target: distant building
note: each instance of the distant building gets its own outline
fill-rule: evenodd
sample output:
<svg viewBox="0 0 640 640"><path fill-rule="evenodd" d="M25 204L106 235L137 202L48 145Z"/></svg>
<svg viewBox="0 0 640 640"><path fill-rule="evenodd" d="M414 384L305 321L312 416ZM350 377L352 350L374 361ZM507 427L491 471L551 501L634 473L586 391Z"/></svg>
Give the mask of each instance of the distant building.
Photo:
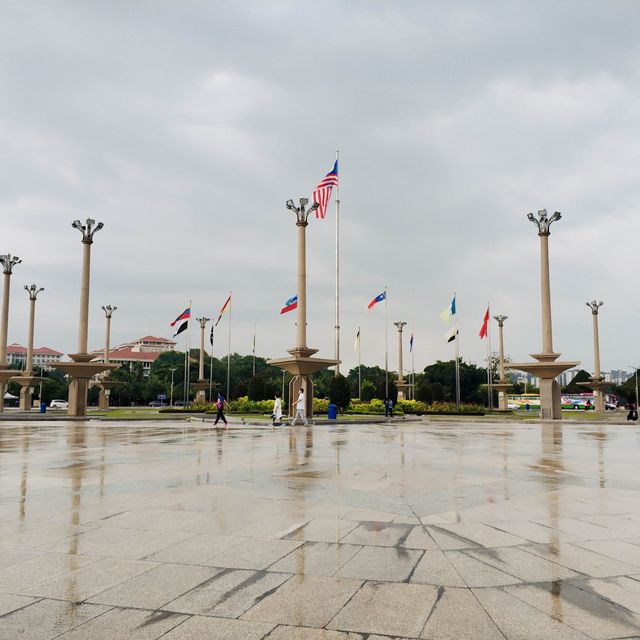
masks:
<svg viewBox="0 0 640 640"><path fill-rule="evenodd" d="M109 359L111 362L129 366L131 371L139 363L141 363L144 377L149 377L151 366L163 352L172 351L175 349L176 342L162 337L146 336L130 342L124 343L110 350ZM97 357L93 360L101 363L104 359L104 349L93 351Z"/></svg>
<svg viewBox="0 0 640 640"><path fill-rule="evenodd" d="M48 347L41 347L33 349L33 366L39 368L46 370L51 370L56 362L60 361L64 354ZM27 347L14 343L7 346L7 361L10 366L18 365L23 371L26 365Z"/></svg>

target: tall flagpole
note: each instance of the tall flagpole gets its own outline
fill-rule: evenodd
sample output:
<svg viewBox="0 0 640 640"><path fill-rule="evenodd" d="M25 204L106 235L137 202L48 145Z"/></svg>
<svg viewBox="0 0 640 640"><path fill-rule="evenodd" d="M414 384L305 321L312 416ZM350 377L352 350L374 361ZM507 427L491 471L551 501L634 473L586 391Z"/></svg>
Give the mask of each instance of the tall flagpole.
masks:
<svg viewBox="0 0 640 640"><path fill-rule="evenodd" d="M491 362L491 339L490 322L488 322L487 331L487 367L488 389L489 398L488 404L489 410L493 410L493 389L492 387L493 383L492 379ZM487 308L490 318L490 302Z"/></svg>
<svg viewBox="0 0 640 640"><path fill-rule="evenodd" d="M256 323L254 322L253 344L253 350L252 348L253 358L253 377L255 377L256 373L256 350L255 352L256 346Z"/></svg>
<svg viewBox="0 0 640 640"><path fill-rule="evenodd" d="M460 410L461 399L460 396L460 388L459 347L459 331L457 307L457 295L458 294L454 293L454 299L456 300L455 319L454 328L455 326L455 343L456 347L455 364L455 373L456 395L456 406L458 413Z"/></svg>
<svg viewBox="0 0 640 640"><path fill-rule="evenodd" d="M212 402L212 382L213 360L213 356L214 350L213 346L214 326L213 320L212 318L210 337L211 352L210 355L210 364L209 387L209 402Z"/></svg>
<svg viewBox="0 0 640 640"><path fill-rule="evenodd" d="M340 200L339 194L340 174L340 170L338 165L338 180L336 184L336 242L335 255L336 273L335 296L335 360L339 362L335 366L335 376L340 375L340 304L340 229L339 222ZM336 163L338 163L339 157L339 152L337 149L336 154Z"/></svg>
<svg viewBox="0 0 640 640"><path fill-rule="evenodd" d="M226 395L226 399L228 403L230 400L230 366L231 344L231 321L232 305L231 299L229 305L228 328L228 345L227 368L227 376ZM232 292L230 291L229 295L229 299L231 298Z"/></svg>
<svg viewBox="0 0 640 640"><path fill-rule="evenodd" d="M185 392L186 396L185 401L185 407L188 406L189 398L190 374L190 343L191 323L189 317L189 323L187 328L186 345L187 343L186 356L186 383ZM191 312L192 303L192 299L189 302L189 309Z"/></svg>
<svg viewBox="0 0 640 640"><path fill-rule="evenodd" d="M360 332L362 328L358 327L358 398L361 402L362 397L361 396L361 386L362 382L361 375L361 336Z"/></svg>
<svg viewBox="0 0 640 640"><path fill-rule="evenodd" d="M412 385L411 390L411 399L415 401L415 338L414 333L415 329L415 325L412 325L412 335L411 333L412 338L411 351L412 359L411 357L412 365L412 372L411 381Z"/></svg>
<svg viewBox="0 0 640 640"><path fill-rule="evenodd" d="M384 290L385 294L385 399L389 398L389 388L388 365L388 315L387 288L386 285Z"/></svg>

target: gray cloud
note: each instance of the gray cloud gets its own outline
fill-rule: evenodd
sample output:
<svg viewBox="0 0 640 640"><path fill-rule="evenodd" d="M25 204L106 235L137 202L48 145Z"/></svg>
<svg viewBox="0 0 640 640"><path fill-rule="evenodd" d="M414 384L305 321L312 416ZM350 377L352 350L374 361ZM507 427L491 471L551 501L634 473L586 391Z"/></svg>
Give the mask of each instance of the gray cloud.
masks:
<svg viewBox="0 0 640 640"><path fill-rule="evenodd" d="M632 243L638 232L639 83L638 8L635 2L430 2L410 2L82 3L6 3L0 30L0 213L2 248L24 257L14 277L10 341L25 341L27 302L21 284L36 281L47 289L41 300L36 342L71 352L75 348L80 250L79 235L68 226L72 219L89 215L106 223L94 246L91 345L103 343L100 303L119 306L113 325L115 342L148 333L169 335L168 324L191 297L195 314L214 315L231 288L234 292L232 348L248 353L254 321L258 326L258 352L273 356L283 354L293 341L293 317L278 317L279 306L295 291L295 229L283 201L309 193L331 166L336 148L340 148L343 252L343 357L347 368L356 362L351 346L357 325L362 327L363 360L383 364L384 310L365 311L368 300L389 285L390 320L403 319L415 325L416 367L451 355L438 314L457 290L464 358L480 363L486 347L476 338L487 301L508 317L506 340L509 353L518 360L540 349L537 239L524 214L543 207L564 212L551 237L555 349L592 367L590 317L583 303L594 296L605 300L601 318L602 361L605 369L635 364L640 307L632 291L637 259ZM309 227L309 342L327 356L332 354L334 217Z"/></svg>

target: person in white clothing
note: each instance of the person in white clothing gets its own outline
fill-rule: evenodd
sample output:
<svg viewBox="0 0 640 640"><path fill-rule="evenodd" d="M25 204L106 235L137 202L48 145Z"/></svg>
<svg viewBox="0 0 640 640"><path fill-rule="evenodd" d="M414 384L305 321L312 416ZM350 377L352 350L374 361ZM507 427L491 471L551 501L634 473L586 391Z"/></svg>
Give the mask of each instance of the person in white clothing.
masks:
<svg viewBox="0 0 640 640"><path fill-rule="evenodd" d="M301 387L298 398L296 402L296 410L295 415L290 425L293 426L299 418L302 420L305 427L308 426L308 422L306 418L306 401L304 393L304 388Z"/></svg>
<svg viewBox="0 0 640 640"><path fill-rule="evenodd" d="M282 412L281 395L280 393L276 393L275 397L273 410L272 415L272 420L274 427L277 423L279 426L282 422Z"/></svg>

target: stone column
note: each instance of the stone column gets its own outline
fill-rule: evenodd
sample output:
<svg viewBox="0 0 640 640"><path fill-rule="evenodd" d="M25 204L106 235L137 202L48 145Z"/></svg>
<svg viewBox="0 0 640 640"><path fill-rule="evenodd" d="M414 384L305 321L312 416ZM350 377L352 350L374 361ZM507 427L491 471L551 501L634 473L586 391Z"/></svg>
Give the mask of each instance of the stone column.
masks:
<svg viewBox="0 0 640 640"><path fill-rule="evenodd" d="M87 352L88 348L88 327L89 305L90 270L91 247L94 234L105 226L101 222L97 223L92 219L87 219L85 225L76 219L71 226L82 233L83 257L81 279L78 340L78 352L69 355L73 362L58 363L55 367L70 376L68 416L85 416L87 411L87 393L90 379L98 373L118 366L110 363L91 363L95 356Z"/></svg>
<svg viewBox="0 0 640 640"><path fill-rule="evenodd" d="M598 316L599 312L599 308L603 305L603 301L594 300L585 304L589 307L592 313L593 327L594 358L594 373L589 382L577 383L593 390L594 394L594 407L596 411L605 411L603 388L607 385L601 372L600 361L599 338Z"/></svg>
<svg viewBox="0 0 640 640"><path fill-rule="evenodd" d="M398 330L399 365L398 380L396 385L398 392L398 401L403 400L407 398L407 392L410 385L404 383L403 370L403 345L402 340L403 332L403 328L407 323L403 321L394 322L394 324Z"/></svg>
<svg viewBox="0 0 640 640"><path fill-rule="evenodd" d="M306 326L307 322L306 317L306 228L308 225L307 218L298 218L296 223L298 239L297 272L297 294L298 298L297 309L297 330L296 334L297 342L298 349L306 349L306 344L307 340L306 333Z"/></svg>
<svg viewBox="0 0 640 640"><path fill-rule="evenodd" d="M33 384L42 379L33 376L33 351L34 337L35 315L35 306L37 297L40 292L45 290L43 288L39 288L34 283L30 287L25 284L24 288L29 295L30 307L28 331L27 353L24 373L15 380L21 385L20 396L20 409L23 411L30 411L32 407Z"/></svg>
<svg viewBox="0 0 640 640"><path fill-rule="evenodd" d="M512 363L511 368L531 373L540 379L541 418L546 419L558 419L562 418L560 388L555 378L562 372L575 366L580 363L574 362L555 362L560 354L553 351L552 333L548 238L550 234L550 225L555 221L560 220L562 216L560 212L555 212L549 217L545 209L538 211L537 217L531 212L526 217L537 226L541 253L541 308L542 330L542 352L530 355L539 362L529 363Z"/></svg>
<svg viewBox="0 0 640 640"><path fill-rule="evenodd" d="M340 364L337 360L321 359L312 357L318 350L307 347L306 322L306 231L309 216L319 205L315 203L307 210L308 198L300 198L298 207L292 200L287 201L286 208L295 214L298 240L297 265L297 295L298 299L297 310L296 346L289 350L290 358L286 358L270 360L269 363L291 373L294 376L289 383L289 416L294 415L294 405L301 387L305 388L306 410L308 418L313 416L313 385L312 374L322 369Z"/></svg>
<svg viewBox="0 0 640 640"><path fill-rule="evenodd" d="M6 392L7 384L8 380L15 376L16 372L8 369L7 354L8 321L9 313L10 281L13 267L22 262L17 256L7 255L0 255L0 263L3 269L3 292L2 309L0 323L0 412L4 411L4 396Z"/></svg>
<svg viewBox="0 0 640 640"><path fill-rule="evenodd" d="M109 376L110 370L108 369L103 375L101 381L97 384L100 388L98 403L99 409L104 410L109 409L109 398L112 387L120 383L117 381L110 381ZM104 364L110 364L110 331L113 312L117 310L116 306L107 305L101 307L105 314L105 337L104 360Z"/></svg>
<svg viewBox="0 0 640 640"><path fill-rule="evenodd" d="M211 319L204 317L196 319L199 324L201 329L200 340L199 369L198 381L193 385L196 390L196 394L195 401L198 403L206 403L206 390L209 386L209 382L205 380L204 371L205 339L205 329L207 322Z"/></svg>
<svg viewBox="0 0 640 640"><path fill-rule="evenodd" d="M505 373L504 350L503 330L504 322L508 317L505 315L498 315L493 318L498 322L499 334L499 380L497 383L493 382L493 388L498 391L498 407L500 411L508 411L508 402L507 391L511 385L507 382Z"/></svg>

